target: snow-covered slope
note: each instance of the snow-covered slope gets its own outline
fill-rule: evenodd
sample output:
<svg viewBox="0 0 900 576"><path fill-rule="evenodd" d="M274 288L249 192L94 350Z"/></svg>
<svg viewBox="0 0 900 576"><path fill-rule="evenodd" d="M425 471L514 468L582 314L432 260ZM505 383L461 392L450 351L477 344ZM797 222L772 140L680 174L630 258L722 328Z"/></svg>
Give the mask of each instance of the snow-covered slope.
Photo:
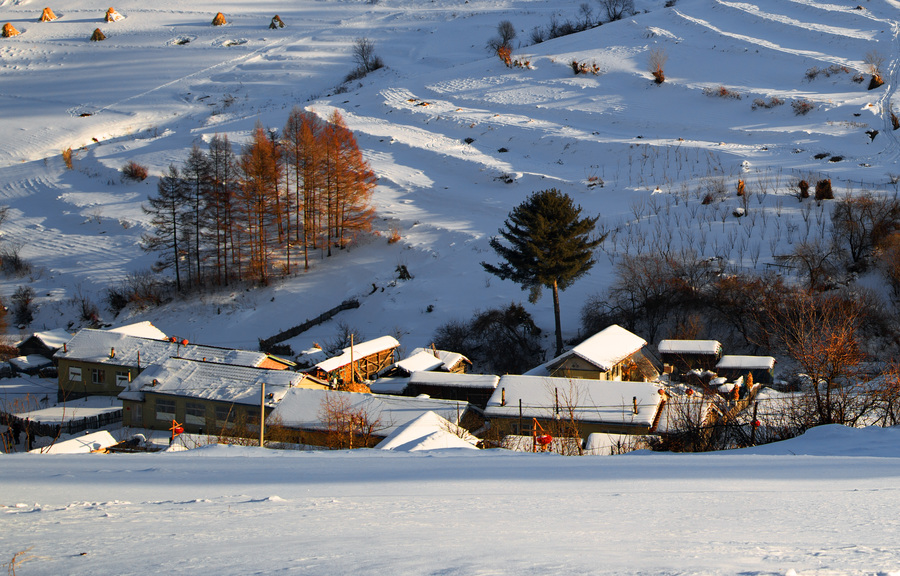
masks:
<svg viewBox="0 0 900 576"><path fill-rule="evenodd" d="M374 199L380 232L398 228L402 241L388 246L384 236L361 239L360 244L268 289L197 296L142 315L168 333L210 344L245 347L356 296L363 305L338 317L367 338L395 334L407 349L429 343L435 328L450 318L468 318L474 310L526 299L516 285L487 276L479 262L495 258L487 243L511 209L533 191L555 186L570 194L611 233L592 272L562 295L564 332L573 336L583 298L606 287L619 254L689 248L703 256L718 256L739 267L760 268L799 240L825 233L828 223L824 207L803 208L787 193L798 178L831 178L841 194L849 187L892 190L898 147L889 112L897 85L898 1L870 0L860 5L812 0L681 0L667 8L662 0L638 0L639 14L577 34L529 46L531 29L578 17L580 0L419 0L256 2L123 2L115 7L125 18L109 25L100 21L108 5L90 1L59 0L57 22L37 23L42 6L28 0L0 2L0 19L12 22L23 34L0 42L0 201L12 207L2 237L34 265L31 274L0 283L3 295L24 283L35 287L41 309L33 329L53 328L78 319L71 299L86 296L102 306L103 288L153 261L138 245L148 223L139 206L155 189L155 176L142 183L123 183L118 169L130 159L150 166L153 175L185 159L189 147L222 132L240 144L257 121L280 129L295 104L324 115L339 108L380 179ZM519 32L514 57L529 60L531 69L507 68L484 48L500 20L510 20ZM351 45L359 37L371 38L387 67L335 91L352 66ZM885 85L869 92L866 54L883 55ZM656 86L647 70L649 52L666 51L666 83ZM335 333L334 321L296 338L294 349L302 349ZM745 218L733 218L739 177L751 193ZM528 307L543 328L552 327L550 297ZM718 187L728 191L727 201L701 207L701 196ZM600 74L573 75L571 60L597 65ZM415 279L396 282L394 269L405 264ZM74 170L65 170L60 151L74 150ZM276 12L288 26L274 31L266 27ZM104 43L87 41L96 26L109 37ZM216 11L224 12L228 25L210 26ZM809 102L808 114L795 115L793 102ZM774 98L785 102L769 109L753 103ZM827 71L809 78L812 67Z"/></svg>
<svg viewBox="0 0 900 576"><path fill-rule="evenodd" d="M397 453L379 450L321 453L287 452L219 446L172 454L132 455L0 455L0 561L7 562L17 550L34 559L18 567L16 574L248 574L526 574L740 574L767 575L896 574L900 567L900 535L896 516L900 470L895 429L854 430L834 426L769 448L769 454L661 455L569 458L552 455L480 451ZM854 457L844 451L848 445L874 448Z"/></svg>

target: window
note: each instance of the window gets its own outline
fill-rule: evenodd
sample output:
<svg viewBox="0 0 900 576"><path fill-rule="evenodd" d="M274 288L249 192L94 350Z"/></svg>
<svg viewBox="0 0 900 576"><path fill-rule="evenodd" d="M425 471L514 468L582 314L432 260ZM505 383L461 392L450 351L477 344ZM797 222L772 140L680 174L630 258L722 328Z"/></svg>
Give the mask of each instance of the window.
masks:
<svg viewBox="0 0 900 576"><path fill-rule="evenodd" d="M105 384L105 369L91 369L91 380L93 384L101 385Z"/></svg>
<svg viewBox="0 0 900 576"><path fill-rule="evenodd" d="M235 419L233 408L233 406L216 406L215 410L216 424L217 428L228 428L232 427Z"/></svg>
<svg viewBox="0 0 900 576"><path fill-rule="evenodd" d="M185 424L205 426L206 422L206 408L204 404L192 402L187 402L185 409Z"/></svg>
<svg viewBox="0 0 900 576"><path fill-rule="evenodd" d="M69 370L68 377L70 381L80 382L82 379L82 371L80 367L70 367Z"/></svg>
<svg viewBox="0 0 900 576"><path fill-rule="evenodd" d="M115 376L116 380L116 385L120 387L126 387L130 380L129 372L125 371L117 371Z"/></svg>
<svg viewBox="0 0 900 576"><path fill-rule="evenodd" d="M171 420L175 419L175 401L167 399L156 399L156 420Z"/></svg>

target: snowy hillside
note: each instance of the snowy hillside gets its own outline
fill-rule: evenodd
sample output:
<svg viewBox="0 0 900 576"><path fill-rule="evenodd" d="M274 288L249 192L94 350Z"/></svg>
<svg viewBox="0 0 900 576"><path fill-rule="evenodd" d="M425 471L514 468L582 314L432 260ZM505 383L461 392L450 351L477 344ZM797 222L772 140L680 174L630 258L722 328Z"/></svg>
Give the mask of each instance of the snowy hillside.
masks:
<svg viewBox="0 0 900 576"><path fill-rule="evenodd" d="M19 285L33 286L40 306L33 330L80 322L74 301L86 297L103 308L103 289L153 262L138 246L148 223L140 208L168 164L183 162L192 143L206 143L219 132L242 144L257 121L281 129L291 108L299 104L324 116L339 108L380 180L374 199L381 233L397 228L402 240L393 245L376 236L268 289L199 296L142 314L166 332L210 344L245 347L355 296L363 305L338 317L367 337L397 335L407 350L428 343L436 327L452 318L468 318L474 310L527 299L517 286L488 276L478 263L496 258L487 245L511 209L533 191L556 187L573 196L610 234L591 274L562 294L564 333L574 337L583 299L607 287L618 254L687 247L706 257L718 256L737 267L761 269L797 241L826 232L824 208L801 208L789 192L799 178L831 178L840 195L849 187L891 191L899 151L889 112L897 85L898 7L896 0L833 3L816 0L681 0L667 8L662 0L638 0L639 15L531 46L531 30L578 16L580 1L502 0L234 2L121 2L119 22L102 23L107 3L62 0L52 7L60 19L38 23L42 5L30 0L2 0L0 15L22 33L0 41L0 201L12 208L1 233L32 265L31 273L3 280L0 291L6 297ZM530 61L531 69L507 68L484 48L501 20L511 20L518 32L513 57ZM371 39L387 67L336 90L352 67L351 46L361 36ZM884 85L869 92L866 56L874 51L884 57ZM648 71L648 54L661 48L668 56L665 84L655 85ZM139 184L122 181L120 167L131 159L149 166L153 177ZM295 351L334 335L334 320L293 340ZM552 325L550 296L528 308L548 334ZM740 177L751 193L744 219L730 216L739 203L733 192ZM725 186L728 201L702 207L705 190ZM598 74L573 75L572 60L597 66ZM396 265L405 264L415 278L396 282ZM73 148L73 170L66 170L60 151ZM87 40L97 26L108 36L102 43ZM226 26L210 26L217 10L226 14ZM276 12L287 27L267 29ZM794 113L806 101L809 113Z"/></svg>

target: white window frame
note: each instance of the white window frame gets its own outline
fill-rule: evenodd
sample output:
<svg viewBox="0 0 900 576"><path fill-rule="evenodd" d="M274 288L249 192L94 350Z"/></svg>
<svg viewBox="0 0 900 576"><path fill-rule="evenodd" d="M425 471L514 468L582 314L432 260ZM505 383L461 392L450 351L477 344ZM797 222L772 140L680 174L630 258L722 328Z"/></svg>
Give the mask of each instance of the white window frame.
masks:
<svg viewBox="0 0 900 576"><path fill-rule="evenodd" d="M70 366L68 370L68 377L69 381L73 381L82 382L82 371L81 367Z"/></svg>

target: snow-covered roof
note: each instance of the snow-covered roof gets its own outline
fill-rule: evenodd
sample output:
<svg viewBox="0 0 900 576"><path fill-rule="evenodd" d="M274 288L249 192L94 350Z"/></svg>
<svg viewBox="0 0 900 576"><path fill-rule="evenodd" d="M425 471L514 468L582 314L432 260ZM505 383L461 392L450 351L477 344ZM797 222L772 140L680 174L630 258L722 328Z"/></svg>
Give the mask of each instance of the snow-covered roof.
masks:
<svg viewBox="0 0 900 576"><path fill-rule="evenodd" d="M149 321L145 321L109 329L108 331L142 338L146 338L158 340L164 340L168 337L162 331L157 328Z"/></svg>
<svg viewBox="0 0 900 576"><path fill-rule="evenodd" d="M157 365L150 366L131 382L118 397L124 400L144 401L144 393L149 392L241 404L260 404L260 386L265 382L267 398L271 395L266 404L272 406L280 400L288 389L301 384L307 375L293 371L265 369L174 358L170 358Z"/></svg>
<svg viewBox="0 0 900 576"><path fill-rule="evenodd" d="M321 347L313 347L302 351L295 356L295 360L298 365L302 367L307 367L312 366L327 359L327 355Z"/></svg>
<svg viewBox="0 0 900 576"><path fill-rule="evenodd" d="M53 406L17 413L17 417L47 424L57 424L79 419L117 412L122 410L122 404L117 398L110 396L88 396L88 397L72 400Z"/></svg>
<svg viewBox="0 0 900 576"><path fill-rule="evenodd" d="M745 370L764 369L772 369L776 362L775 358L768 356L753 356L731 355L726 355L721 358L716 367L719 369L741 369Z"/></svg>
<svg viewBox="0 0 900 576"><path fill-rule="evenodd" d="M413 385L420 385L465 388L476 388L493 389L497 387L500 377L493 375L438 372L415 372L410 376L409 383Z"/></svg>
<svg viewBox="0 0 900 576"><path fill-rule="evenodd" d="M649 426L653 424L662 398L659 392L661 388L658 384L637 382L609 381L517 375L507 375L501 377L498 385L488 402L485 412L486 417L519 417L519 400L522 400L522 416L529 418L553 418L556 414L556 398L559 398L559 414L569 418L567 406L571 405L574 419L584 422ZM637 405L637 414L634 410L635 398ZM501 405L504 393L506 404Z"/></svg>
<svg viewBox="0 0 900 576"><path fill-rule="evenodd" d="M39 448L30 451L33 453L54 454L65 454L88 453L99 451L119 443L106 429L70 439L56 442L49 447Z"/></svg>
<svg viewBox="0 0 900 576"><path fill-rule="evenodd" d="M571 356L577 356L593 364L604 371L610 371L612 367L632 354L642 349L647 343L644 339L617 325L611 325L568 351L546 363L546 367L555 366Z"/></svg>
<svg viewBox="0 0 900 576"><path fill-rule="evenodd" d="M450 371L461 362L465 362L471 364L471 362L467 357L462 354L454 352L430 348L417 348L413 350L411 357L412 356L424 351L429 354L438 356L437 357L443 364L442 369Z"/></svg>
<svg viewBox="0 0 900 576"><path fill-rule="evenodd" d="M393 394L398 395L403 394L409 382L409 377L379 377L378 379L368 384L369 387L372 392L378 394Z"/></svg>
<svg viewBox="0 0 900 576"><path fill-rule="evenodd" d="M331 372L351 363L351 357L354 362L362 358L388 350L399 347L400 343L393 336L383 336L378 338L360 343L348 348L343 349L341 354L318 363L315 367L325 372Z"/></svg>
<svg viewBox="0 0 900 576"><path fill-rule="evenodd" d="M658 351L662 354L701 354L716 355L720 353L722 349L722 345L717 341L713 340L686 340L666 339L659 342Z"/></svg>
<svg viewBox="0 0 900 576"><path fill-rule="evenodd" d="M409 373L420 371L427 371L434 370L443 366L444 362L433 354L422 349L417 349L420 351L414 353L410 356L395 363L394 366L402 369Z"/></svg>
<svg viewBox="0 0 900 576"><path fill-rule="evenodd" d="M468 402L446 400L324 390L293 388L288 391L269 417L273 421L290 428L313 430L321 430L326 428L326 424L321 420L325 401L340 403L353 412L362 411L372 420L381 420L375 431L375 435L386 436L398 428L417 418L428 411L432 411L451 422L455 423L468 407Z"/></svg>
<svg viewBox="0 0 900 576"><path fill-rule="evenodd" d="M267 354L260 352L239 350L142 338L110 331L82 329L67 344L65 348L57 351L53 356L58 359L72 359L95 363L122 366L144 367L164 362L166 359L175 357L244 366L257 366L267 358Z"/></svg>
<svg viewBox="0 0 900 576"><path fill-rule="evenodd" d="M72 338L72 334L61 328L33 333L31 337L38 339L46 346L51 349L61 348L68 340ZM29 338L27 338L15 344L18 346L24 343Z"/></svg>
<svg viewBox="0 0 900 576"><path fill-rule="evenodd" d="M15 369L24 372L33 371L52 364L52 360L40 355L29 355L25 356L21 356L9 359L9 362Z"/></svg>
<svg viewBox="0 0 900 576"><path fill-rule="evenodd" d="M428 411L415 419L399 427L374 448L398 451L416 451L454 448L475 449L474 444L479 440L465 430L436 414L432 411Z"/></svg>

